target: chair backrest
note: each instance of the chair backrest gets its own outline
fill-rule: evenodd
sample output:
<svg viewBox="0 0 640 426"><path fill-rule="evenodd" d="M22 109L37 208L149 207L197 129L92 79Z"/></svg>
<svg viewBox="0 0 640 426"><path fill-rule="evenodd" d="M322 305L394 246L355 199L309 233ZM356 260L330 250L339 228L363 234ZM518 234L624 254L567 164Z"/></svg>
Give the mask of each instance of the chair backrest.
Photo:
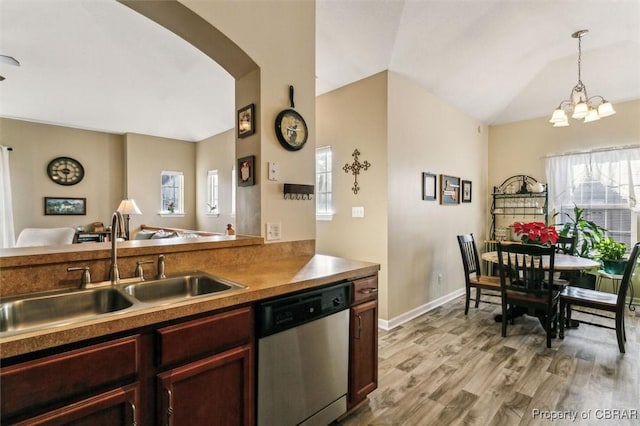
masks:
<svg viewBox="0 0 640 426"><path fill-rule="evenodd" d="M631 285L633 276L638 262L638 258L640 254L640 242L637 242L634 246L632 250L624 272L620 287L618 294L617 302L618 308L624 310L626 295L629 286Z"/></svg>
<svg viewBox="0 0 640 426"><path fill-rule="evenodd" d="M16 242L16 247L21 247L44 246L51 245L72 244L75 234L75 229L68 227L61 228L24 228L20 233Z"/></svg>
<svg viewBox="0 0 640 426"><path fill-rule="evenodd" d="M462 235L458 235L457 238L460 249L465 275L465 279L468 279L470 273L474 273L477 275L481 274L478 253L473 234L466 234Z"/></svg>
<svg viewBox="0 0 640 426"><path fill-rule="evenodd" d="M532 294L536 296L549 295L549 300L551 300L553 285L553 279L555 255L555 246L530 245L524 244L511 244L505 245L499 242L497 247L498 255L498 265L500 273L501 286L504 294L507 291L515 291Z"/></svg>
<svg viewBox="0 0 640 426"><path fill-rule="evenodd" d="M571 255L575 254L576 239L574 236L568 237L559 236L556 243L556 253Z"/></svg>

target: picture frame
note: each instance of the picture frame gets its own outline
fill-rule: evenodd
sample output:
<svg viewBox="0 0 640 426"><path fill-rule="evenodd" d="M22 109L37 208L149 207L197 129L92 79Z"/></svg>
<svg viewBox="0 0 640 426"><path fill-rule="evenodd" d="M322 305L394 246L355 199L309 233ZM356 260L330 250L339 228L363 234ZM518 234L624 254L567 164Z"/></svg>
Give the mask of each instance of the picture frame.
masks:
<svg viewBox="0 0 640 426"><path fill-rule="evenodd" d="M472 182L469 180L462 180L461 183L461 202L464 203L471 203L472 201Z"/></svg>
<svg viewBox="0 0 640 426"><path fill-rule="evenodd" d="M426 201L435 201L437 198L437 176L434 174L426 172L422 172L422 199Z"/></svg>
<svg viewBox="0 0 640 426"><path fill-rule="evenodd" d="M44 197L44 215L86 215L86 198L56 197Z"/></svg>
<svg viewBox="0 0 640 426"><path fill-rule="evenodd" d="M237 119L237 126L238 138L244 138L249 136L255 133L255 104L250 104L238 110Z"/></svg>
<svg viewBox="0 0 640 426"><path fill-rule="evenodd" d="M250 186L255 185L255 155L243 157L238 159L237 168L237 178L238 186Z"/></svg>
<svg viewBox="0 0 640 426"><path fill-rule="evenodd" d="M440 176L440 204L445 205L449 205L458 204L460 200L460 179L461 178L442 174Z"/></svg>

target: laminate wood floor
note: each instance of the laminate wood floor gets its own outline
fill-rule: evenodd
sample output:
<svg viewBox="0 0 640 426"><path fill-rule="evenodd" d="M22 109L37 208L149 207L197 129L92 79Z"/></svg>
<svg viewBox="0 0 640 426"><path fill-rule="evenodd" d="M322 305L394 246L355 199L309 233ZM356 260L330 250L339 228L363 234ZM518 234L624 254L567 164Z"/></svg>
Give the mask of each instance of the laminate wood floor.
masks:
<svg viewBox="0 0 640 426"><path fill-rule="evenodd" d="M526 316L516 319L516 325L508 325L506 338L501 337L500 324L494 321L494 315L500 312L500 306L481 303L478 309L471 307L468 316L464 316L464 298L458 298L390 331L379 330L379 387L369 397L369 401L339 424L344 426L363 425L510 425L640 425L640 306L635 312L626 310L626 354L619 354L615 331L582 324L579 328L566 330L564 340L552 339L552 348L546 348L544 331L536 318ZM573 318L595 319L589 315L573 312Z"/></svg>

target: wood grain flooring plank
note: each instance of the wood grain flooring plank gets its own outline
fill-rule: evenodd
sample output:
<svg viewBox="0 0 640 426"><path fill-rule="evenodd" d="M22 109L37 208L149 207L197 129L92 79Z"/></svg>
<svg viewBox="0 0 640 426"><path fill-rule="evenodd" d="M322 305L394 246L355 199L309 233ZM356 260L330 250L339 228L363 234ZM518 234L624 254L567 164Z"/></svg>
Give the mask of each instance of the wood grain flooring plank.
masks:
<svg viewBox="0 0 640 426"><path fill-rule="evenodd" d="M379 386L369 397L369 401L337 424L350 426L513 425L519 424L548 425L640 425L639 419L603 419L605 410L640 409L640 312L626 312L627 354L619 354L614 331L581 324L579 328L566 330L565 340L553 339L551 349L546 348L545 333L537 319L525 316L516 320L514 325L509 325L507 339L500 336L500 324L492 320L501 310L499 306L482 304L479 310L471 307L468 315L464 316L464 298L459 298L389 331L379 330ZM575 421L533 419L533 408L560 411L592 412L591 419ZM587 319L592 315L574 313L574 319L580 315ZM602 410L596 420L594 410Z"/></svg>

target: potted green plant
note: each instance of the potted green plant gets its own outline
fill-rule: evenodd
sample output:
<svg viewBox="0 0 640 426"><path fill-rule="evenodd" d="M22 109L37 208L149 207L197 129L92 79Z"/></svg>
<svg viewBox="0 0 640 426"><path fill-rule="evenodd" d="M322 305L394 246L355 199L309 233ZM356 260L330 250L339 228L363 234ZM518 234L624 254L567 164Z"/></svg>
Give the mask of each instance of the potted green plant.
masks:
<svg viewBox="0 0 640 426"><path fill-rule="evenodd" d="M626 266L627 260L623 258L626 252L626 243L617 242L610 237L601 240L596 246L599 258L602 263L604 271L610 274L622 275Z"/></svg>
<svg viewBox="0 0 640 426"><path fill-rule="evenodd" d="M583 209L574 204L573 216L567 213L563 213L567 217L567 222L555 225L559 230L559 235L563 237L572 237L576 240L575 255L581 257L599 260L597 252L595 248L598 243L605 238L606 229L585 218ZM570 280L571 286L595 289L597 275L586 270L582 270L574 273L565 274L565 278ZM555 213L554 218L559 214Z"/></svg>

